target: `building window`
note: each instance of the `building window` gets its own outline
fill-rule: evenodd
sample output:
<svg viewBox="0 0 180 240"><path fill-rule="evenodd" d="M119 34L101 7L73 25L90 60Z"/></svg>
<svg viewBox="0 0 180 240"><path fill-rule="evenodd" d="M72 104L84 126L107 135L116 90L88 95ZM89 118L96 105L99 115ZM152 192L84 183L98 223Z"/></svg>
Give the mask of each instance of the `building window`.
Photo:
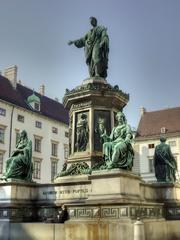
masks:
<svg viewBox="0 0 180 240"><path fill-rule="evenodd" d="M41 138L37 137L35 137L34 142L34 151L39 152L41 152Z"/></svg>
<svg viewBox="0 0 180 240"><path fill-rule="evenodd" d="M4 127L0 127L0 143L4 143L5 135L5 128Z"/></svg>
<svg viewBox="0 0 180 240"><path fill-rule="evenodd" d="M176 141L170 141L168 142L171 147L177 146L176 145Z"/></svg>
<svg viewBox="0 0 180 240"><path fill-rule="evenodd" d="M65 137L69 138L69 132L65 131Z"/></svg>
<svg viewBox="0 0 180 240"><path fill-rule="evenodd" d="M18 121L24 123L24 116L20 115L18 115L17 118Z"/></svg>
<svg viewBox="0 0 180 240"><path fill-rule="evenodd" d="M0 108L0 115L5 116L6 114L6 109Z"/></svg>
<svg viewBox="0 0 180 240"><path fill-rule="evenodd" d="M52 127L52 133L53 133L57 134L58 132L58 128L54 127Z"/></svg>
<svg viewBox="0 0 180 240"><path fill-rule="evenodd" d="M0 151L0 174L4 173L3 172L3 161L4 153L1 153Z"/></svg>
<svg viewBox="0 0 180 240"><path fill-rule="evenodd" d="M163 133L161 134L166 133L166 128L164 127L163 126L160 130L160 132Z"/></svg>
<svg viewBox="0 0 180 240"><path fill-rule="evenodd" d="M51 180L55 179L54 178L57 174L57 161L51 161Z"/></svg>
<svg viewBox="0 0 180 240"><path fill-rule="evenodd" d="M34 109L38 111L40 111L40 104L36 102L34 104Z"/></svg>
<svg viewBox="0 0 180 240"><path fill-rule="evenodd" d="M150 173L154 173L154 160L153 159L149 159L149 171Z"/></svg>
<svg viewBox="0 0 180 240"><path fill-rule="evenodd" d="M51 155L57 157L58 153L57 155L58 150L57 152L58 148L58 143L52 142L51 145L52 146L51 151Z"/></svg>
<svg viewBox="0 0 180 240"><path fill-rule="evenodd" d="M37 159L34 159L33 170L33 178L36 179L40 179L41 177L41 160Z"/></svg>
<svg viewBox="0 0 180 240"><path fill-rule="evenodd" d="M37 128L42 128L42 123L38 121L37 122L36 120L35 125Z"/></svg>
<svg viewBox="0 0 180 240"><path fill-rule="evenodd" d="M151 149L152 149L156 146L153 144L148 144L148 148Z"/></svg>
<svg viewBox="0 0 180 240"><path fill-rule="evenodd" d="M64 158L67 159L69 155L69 151L68 146L67 144L64 144Z"/></svg>

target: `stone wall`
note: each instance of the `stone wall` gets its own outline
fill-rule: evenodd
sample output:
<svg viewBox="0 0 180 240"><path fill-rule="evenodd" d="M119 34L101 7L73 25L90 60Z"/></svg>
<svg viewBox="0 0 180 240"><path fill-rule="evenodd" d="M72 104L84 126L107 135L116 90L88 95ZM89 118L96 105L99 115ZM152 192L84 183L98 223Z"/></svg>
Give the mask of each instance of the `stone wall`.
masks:
<svg viewBox="0 0 180 240"><path fill-rule="evenodd" d="M1 239L6 240L70 240L134 240L133 235L133 222L104 222L83 222L75 221L70 223L66 222L65 224L56 224L34 223L0 223L0 233ZM180 221L145 221L145 232L146 240L180 240Z"/></svg>

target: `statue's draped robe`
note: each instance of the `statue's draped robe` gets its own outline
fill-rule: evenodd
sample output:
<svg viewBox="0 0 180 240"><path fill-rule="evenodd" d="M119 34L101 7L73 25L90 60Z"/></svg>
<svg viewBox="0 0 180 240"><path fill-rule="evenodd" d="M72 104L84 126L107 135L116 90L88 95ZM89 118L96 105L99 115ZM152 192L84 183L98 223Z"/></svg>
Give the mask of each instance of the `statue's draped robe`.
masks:
<svg viewBox="0 0 180 240"><path fill-rule="evenodd" d="M107 76L108 61L109 45L109 39L107 34L107 30L105 27L101 26L97 26L93 28L82 38L74 41L75 46L79 48L84 47L85 51L86 62L87 66L88 64L90 77L94 77L95 75L95 66L96 68L97 66L100 77L102 77L106 78Z"/></svg>
<svg viewBox="0 0 180 240"><path fill-rule="evenodd" d="M77 147L77 151L85 151L89 140L89 134L88 121L85 119L81 119L77 124L77 141L76 143Z"/></svg>
<svg viewBox="0 0 180 240"><path fill-rule="evenodd" d="M11 156L7 161L6 166L6 170L5 177L8 178L23 179L21 180L31 181L32 179L33 166L32 163L31 158L32 160L32 142L26 138L27 139L19 140L19 141L16 146L16 148L11 155Z"/></svg>
<svg viewBox="0 0 180 240"><path fill-rule="evenodd" d="M177 168L177 164L176 161L173 156L169 145L164 143L160 143L160 144L156 146L155 151L154 157L154 161L155 175L157 179L157 181L168 182L174 182L176 179L175 172Z"/></svg>
<svg viewBox="0 0 180 240"><path fill-rule="evenodd" d="M132 146L130 142L130 139L132 139L132 132L130 126L126 124L123 124L123 125L115 127L114 127L110 136L110 142L107 142L103 144L103 152L106 161L112 161L113 165L116 167L122 168L124 169L131 170L133 165L134 152Z"/></svg>

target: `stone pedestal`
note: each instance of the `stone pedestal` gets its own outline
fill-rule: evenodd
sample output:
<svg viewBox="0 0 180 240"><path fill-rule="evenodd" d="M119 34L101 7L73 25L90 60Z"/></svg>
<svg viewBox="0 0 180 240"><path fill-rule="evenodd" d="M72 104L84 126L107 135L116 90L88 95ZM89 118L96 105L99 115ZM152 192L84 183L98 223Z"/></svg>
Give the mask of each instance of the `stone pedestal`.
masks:
<svg viewBox="0 0 180 240"><path fill-rule="evenodd" d="M180 185L176 184L163 184L155 183L151 184L143 182L139 176L130 172L118 169L111 170L95 171L91 175L69 176L58 178L55 183L49 184L42 184L19 182L0 182L0 232L1 236L6 237L6 232L10 233L8 239L21 239L20 236L34 237L33 229L38 226L42 229L48 227L50 236L54 239L61 231L61 237L66 240L70 240L69 234L77 238L100 240L101 238L109 240L118 240L120 235L125 239L129 239L133 240L134 222L139 218L143 220L145 228L145 237L150 240L155 239L163 239L167 240L172 239L174 231L179 238L178 232L179 226L177 221L172 224L169 220L180 220L180 207L179 203L180 199L179 193L180 189ZM60 225L48 224L47 225L38 223L37 225L21 223L24 222L32 222L57 221L56 217L58 210L62 204L66 204L69 215L69 219L63 226L63 231L57 230ZM45 239L45 230L37 232L38 239ZM168 227L168 239L165 232ZM149 238L149 233L153 235L153 239ZM21 222L15 224L10 222Z"/></svg>
<svg viewBox="0 0 180 240"><path fill-rule="evenodd" d="M140 189L140 184L141 180L140 177L133 173L129 171L122 170L116 169L112 169L114 170L107 170L95 171L88 177L91 181L91 185L92 189L91 194L89 194L88 200L89 202L104 203L126 203L135 202L133 203L140 201L141 196Z"/></svg>
<svg viewBox="0 0 180 240"><path fill-rule="evenodd" d="M157 219L161 220L164 218L164 214L163 209L164 205L162 202L158 202L153 199L146 201L144 195L144 190L141 186L142 181L139 176L128 171L118 169L108 170L94 171L87 177L90 181L90 188L86 199L84 199L84 203L77 205L72 203L68 206L71 221L77 220L90 221L113 221L117 222L122 221L127 221L136 220L138 217L146 219ZM148 191L149 186L145 186L147 187L146 191Z"/></svg>
<svg viewBox="0 0 180 240"><path fill-rule="evenodd" d="M38 197L38 192L36 187L36 183L29 183L22 181L14 181L9 180L9 182L1 182L0 185L0 220L2 221L19 222L23 222L32 221L36 219L36 210L34 209L34 205Z"/></svg>
<svg viewBox="0 0 180 240"><path fill-rule="evenodd" d="M68 165L79 162L86 162L90 166L96 163L102 159L102 142L100 137L102 129L106 129L107 134L110 135L112 127L115 125L115 119L114 117L117 112L123 109L123 108L127 103L129 99L129 95L124 93L120 90L118 86L112 87L105 79L99 78L90 78L83 81L82 85L79 86L71 90L67 90L63 102L64 106L69 109L70 125L69 136L70 134L70 156L68 160ZM78 129L81 124L85 124L85 121L82 120L83 116L87 123L88 135L88 139L86 144L81 148L78 144Z"/></svg>
<svg viewBox="0 0 180 240"><path fill-rule="evenodd" d="M42 221L47 217L56 218L58 208L63 204L67 204L71 220L77 219L90 220L94 220L97 218L109 220L113 218L114 220L123 219L136 219L136 217L150 218L162 218L164 209L168 203L170 199L177 203L179 198L174 199L174 195L170 195L168 199L157 198L156 192L160 189L156 186L143 183L139 176L128 171L116 169L110 171L106 170L93 172L92 175L69 176L58 178L54 184L42 184L19 182L0 183L0 219L12 221ZM177 191L179 191L180 187L176 186Z"/></svg>
<svg viewBox="0 0 180 240"><path fill-rule="evenodd" d="M141 194L142 198L146 201L155 201L160 203L164 203L164 215L166 219L175 220L180 220L180 184L178 183L143 183L143 181L140 185L141 190Z"/></svg>

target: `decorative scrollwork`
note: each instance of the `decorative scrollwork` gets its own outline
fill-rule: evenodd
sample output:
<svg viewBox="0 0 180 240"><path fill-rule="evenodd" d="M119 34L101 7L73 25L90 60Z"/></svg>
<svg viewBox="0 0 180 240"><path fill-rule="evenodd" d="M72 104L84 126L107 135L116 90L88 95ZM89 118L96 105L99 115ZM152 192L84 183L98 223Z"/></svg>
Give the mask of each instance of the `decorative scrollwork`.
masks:
<svg viewBox="0 0 180 240"><path fill-rule="evenodd" d="M120 95L128 100L129 100L129 94L125 93L121 90L119 88L117 85L115 86L114 87L109 84L95 83L87 83L89 84L81 85L71 90L68 89L65 94L65 97L72 94L81 92L86 91L107 91L116 93Z"/></svg>
<svg viewBox="0 0 180 240"><path fill-rule="evenodd" d="M56 177L57 179L57 177L70 176L75 175L90 174L91 172L91 170L89 166L86 162L78 162L80 163L75 163L70 166L70 167L65 170L60 172Z"/></svg>

